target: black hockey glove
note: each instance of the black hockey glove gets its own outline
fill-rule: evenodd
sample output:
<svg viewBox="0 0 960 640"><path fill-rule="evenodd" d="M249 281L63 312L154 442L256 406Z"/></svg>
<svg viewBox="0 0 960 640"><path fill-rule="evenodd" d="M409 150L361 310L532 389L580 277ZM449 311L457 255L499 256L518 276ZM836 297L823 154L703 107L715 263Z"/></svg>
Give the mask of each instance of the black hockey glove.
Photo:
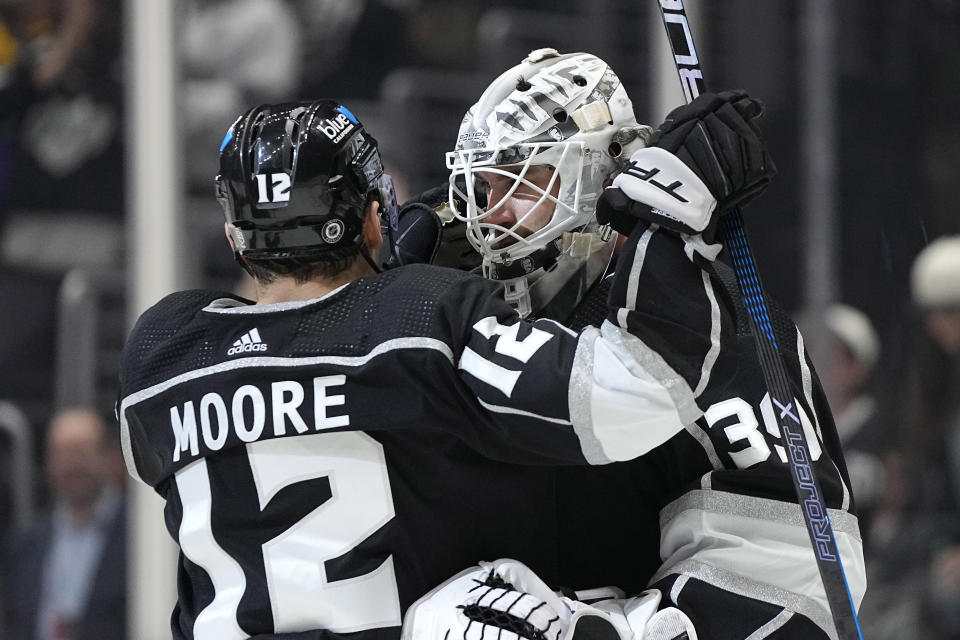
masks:
<svg viewBox="0 0 960 640"><path fill-rule="evenodd" d="M697 173L717 200L717 210L721 214L734 208L743 206L762 192L776 173L775 165L770 157L756 121L763 113L763 103L749 97L744 91L728 91L717 94L705 93L690 103L673 110L654 132L649 144L672 152Z"/></svg>
<svg viewBox="0 0 960 640"><path fill-rule="evenodd" d="M453 216L453 208L461 212L466 211L466 202L455 195L453 204L449 203L449 184L443 184L425 191L415 196L411 201L422 203L438 212L443 224L439 249L431 263L437 265L468 271L478 268L482 261L481 255L468 242L465 231L466 227L463 221ZM466 191L461 185L460 191Z"/></svg>
<svg viewBox="0 0 960 640"><path fill-rule="evenodd" d="M384 242L380 255L382 268L386 270L409 264L424 263L432 263L439 249L442 225L439 218L433 208L419 202L408 202L401 206L398 215L398 229L393 232L393 238Z"/></svg>
<svg viewBox="0 0 960 640"><path fill-rule="evenodd" d="M764 190L776 172L755 120L763 113L762 104L740 91L729 91L718 94L705 93L690 103L673 110L653 134L648 147L636 151L622 173L615 178L612 188L606 190L598 204L597 219L622 233L629 233L637 217L678 232L690 234L703 233L708 242L716 222L715 216L747 203Z"/></svg>

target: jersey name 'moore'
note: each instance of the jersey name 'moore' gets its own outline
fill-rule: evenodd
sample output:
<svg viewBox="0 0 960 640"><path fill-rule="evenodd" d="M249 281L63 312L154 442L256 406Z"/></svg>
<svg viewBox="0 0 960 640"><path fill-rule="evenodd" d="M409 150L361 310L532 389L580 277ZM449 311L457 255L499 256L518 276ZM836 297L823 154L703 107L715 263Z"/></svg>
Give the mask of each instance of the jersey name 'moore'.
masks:
<svg viewBox="0 0 960 640"><path fill-rule="evenodd" d="M192 399L179 406L171 406L169 410L171 427L174 438L172 462L179 462L183 453L187 451L192 458L200 455L200 442L204 445L206 453L224 448L231 430L241 442L249 443L267 437L302 434L312 430L305 416L311 417L311 406L303 407L306 394L303 384L292 379L272 382L267 393L251 383L235 388L230 398L215 392L206 393L196 404ZM329 388L345 385L346 375L330 375L312 378L312 428L315 432L350 425L349 414L328 415L328 408L346 404L346 395L328 394ZM268 416L271 422L267 431Z"/></svg>

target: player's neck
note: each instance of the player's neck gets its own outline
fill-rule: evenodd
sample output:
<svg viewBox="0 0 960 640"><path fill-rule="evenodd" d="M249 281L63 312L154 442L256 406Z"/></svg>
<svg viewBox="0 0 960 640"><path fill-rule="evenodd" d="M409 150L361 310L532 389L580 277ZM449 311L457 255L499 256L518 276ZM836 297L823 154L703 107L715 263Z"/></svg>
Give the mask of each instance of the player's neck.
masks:
<svg viewBox="0 0 960 640"><path fill-rule="evenodd" d="M256 304L263 304L309 300L319 298L346 284L362 277L373 275L374 271L364 259L358 258L351 266L332 277L318 277L306 282L298 283L291 277L280 277L268 284L257 284Z"/></svg>

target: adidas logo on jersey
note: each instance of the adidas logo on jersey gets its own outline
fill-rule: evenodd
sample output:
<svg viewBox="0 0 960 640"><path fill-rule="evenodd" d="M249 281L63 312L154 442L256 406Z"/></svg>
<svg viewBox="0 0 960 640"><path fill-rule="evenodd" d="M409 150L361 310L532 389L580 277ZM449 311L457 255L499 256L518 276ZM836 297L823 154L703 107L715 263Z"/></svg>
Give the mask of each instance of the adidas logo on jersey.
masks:
<svg viewBox="0 0 960 640"><path fill-rule="evenodd" d="M230 356L243 353L258 352L267 351L268 345L262 341L258 329L255 328L242 335L239 339L234 342L232 347L227 351L227 355Z"/></svg>

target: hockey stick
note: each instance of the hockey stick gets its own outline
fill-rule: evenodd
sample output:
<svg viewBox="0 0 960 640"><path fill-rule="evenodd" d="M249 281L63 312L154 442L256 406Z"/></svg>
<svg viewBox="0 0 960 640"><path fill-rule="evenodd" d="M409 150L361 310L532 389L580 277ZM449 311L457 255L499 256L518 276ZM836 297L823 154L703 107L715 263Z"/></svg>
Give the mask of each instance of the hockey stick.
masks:
<svg viewBox="0 0 960 640"><path fill-rule="evenodd" d="M808 531L837 633L841 640L855 639L862 640L862 633L844 572L821 488L813 469L808 446L798 411L793 408L793 397L768 312L763 290L745 232L741 212L735 209L724 215L722 227L725 245L730 252L737 281L758 351L765 382L774 406L778 407L778 420L787 451L792 480ZM694 100L704 90L704 81L682 0L657 0L686 100Z"/></svg>

